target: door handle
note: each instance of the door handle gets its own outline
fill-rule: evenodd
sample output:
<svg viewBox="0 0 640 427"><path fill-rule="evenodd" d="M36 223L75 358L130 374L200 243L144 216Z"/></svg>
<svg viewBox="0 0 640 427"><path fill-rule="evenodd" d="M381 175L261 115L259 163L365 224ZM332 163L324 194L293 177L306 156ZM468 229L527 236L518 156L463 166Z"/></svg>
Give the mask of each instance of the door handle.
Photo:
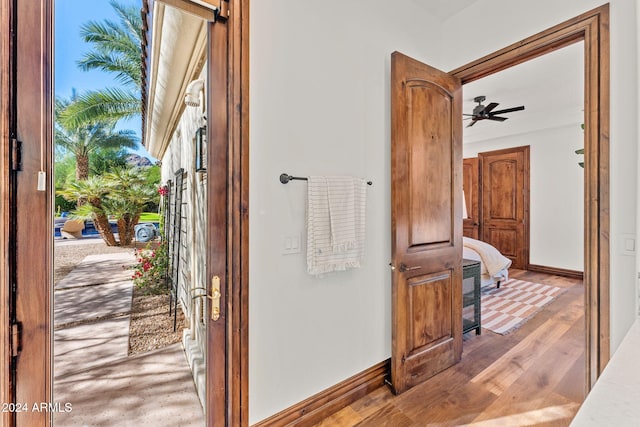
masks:
<svg viewBox="0 0 640 427"><path fill-rule="evenodd" d="M422 268L421 266L417 266L409 267L403 263L400 263L399 267L399 271L402 272L403 272L420 269Z"/></svg>
<svg viewBox="0 0 640 427"><path fill-rule="evenodd" d="M207 296L211 301L211 320L216 321L220 318L220 300L222 295L220 291L220 277L216 275L217 276L213 276L211 290L212 294Z"/></svg>

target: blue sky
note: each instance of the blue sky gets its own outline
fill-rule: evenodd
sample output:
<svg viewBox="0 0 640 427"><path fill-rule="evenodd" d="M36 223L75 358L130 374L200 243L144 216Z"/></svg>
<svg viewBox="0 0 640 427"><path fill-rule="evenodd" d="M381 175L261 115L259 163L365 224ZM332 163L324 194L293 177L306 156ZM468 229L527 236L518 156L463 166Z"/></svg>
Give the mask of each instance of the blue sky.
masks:
<svg viewBox="0 0 640 427"><path fill-rule="evenodd" d="M118 20L108 0L55 0L55 95L70 99L73 88L79 93L89 90L95 90L107 87L115 87L119 85L108 73L97 71L83 71L77 67L77 61L91 48L80 38L80 26L91 20L100 21L105 19ZM119 123L118 128L134 130L139 137L141 133L141 120L137 118L126 122ZM117 0L123 4L132 4L140 9L141 0ZM141 145L138 150L130 150L154 160Z"/></svg>

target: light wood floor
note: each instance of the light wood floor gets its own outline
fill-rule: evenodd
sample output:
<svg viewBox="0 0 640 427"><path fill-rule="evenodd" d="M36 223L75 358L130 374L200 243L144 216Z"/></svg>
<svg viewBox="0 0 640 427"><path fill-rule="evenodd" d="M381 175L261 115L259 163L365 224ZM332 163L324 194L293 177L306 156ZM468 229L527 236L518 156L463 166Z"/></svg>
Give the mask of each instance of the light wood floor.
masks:
<svg viewBox="0 0 640 427"><path fill-rule="evenodd" d="M581 281L543 274L511 269L511 277L568 288L566 292L524 324L521 328L504 336L483 329L482 335L476 336L474 332L465 334L462 362L399 396L394 396L387 387L381 387L320 423L317 427L336 426L458 426L462 425L485 426L568 426L583 400L585 388L584 367L585 332L584 321L583 285Z"/></svg>

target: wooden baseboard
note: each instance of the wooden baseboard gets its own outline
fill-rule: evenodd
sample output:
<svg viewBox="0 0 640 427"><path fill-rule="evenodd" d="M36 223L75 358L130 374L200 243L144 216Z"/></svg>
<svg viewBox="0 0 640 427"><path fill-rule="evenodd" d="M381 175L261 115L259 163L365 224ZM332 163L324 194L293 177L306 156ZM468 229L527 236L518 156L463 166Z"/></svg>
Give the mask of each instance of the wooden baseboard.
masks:
<svg viewBox="0 0 640 427"><path fill-rule="evenodd" d="M555 275L565 277L576 279L584 280L584 273L580 271L571 270L567 269L530 264L526 267L528 271L537 272Z"/></svg>
<svg viewBox="0 0 640 427"><path fill-rule="evenodd" d="M390 358L343 381L258 423L254 424L253 427L277 426L309 426L314 425L376 389L384 385L384 381L390 371Z"/></svg>

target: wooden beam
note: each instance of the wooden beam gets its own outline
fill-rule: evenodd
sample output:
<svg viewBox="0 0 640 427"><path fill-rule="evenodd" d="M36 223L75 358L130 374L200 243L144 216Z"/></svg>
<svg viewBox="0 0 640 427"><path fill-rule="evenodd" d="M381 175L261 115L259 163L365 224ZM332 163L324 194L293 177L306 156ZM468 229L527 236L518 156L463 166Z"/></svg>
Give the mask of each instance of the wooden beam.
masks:
<svg viewBox="0 0 640 427"><path fill-rule="evenodd" d="M195 2L190 0L154 0L156 1L182 10L187 13L197 16L204 19L208 21L215 21L215 8L212 3L209 7L207 7ZM212 2L203 2L206 3L210 3Z"/></svg>

